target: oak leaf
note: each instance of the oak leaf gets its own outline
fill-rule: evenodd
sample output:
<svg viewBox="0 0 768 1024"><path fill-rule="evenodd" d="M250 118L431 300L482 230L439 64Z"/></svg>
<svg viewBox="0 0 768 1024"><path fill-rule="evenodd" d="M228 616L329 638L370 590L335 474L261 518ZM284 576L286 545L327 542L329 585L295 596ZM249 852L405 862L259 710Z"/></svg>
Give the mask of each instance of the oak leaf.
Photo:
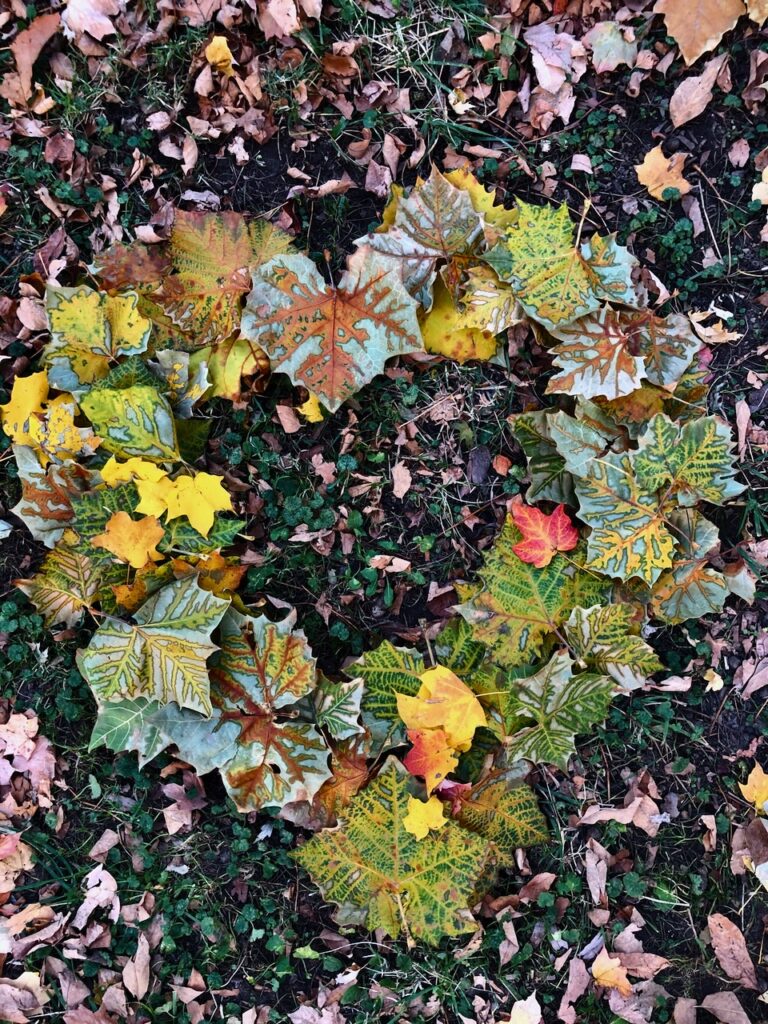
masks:
<svg viewBox="0 0 768 1024"><path fill-rule="evenodd" d="M521 560L538 568L542 568L549 565L556 553L573 550L579 542L578 531L566 513L564 505L560 504L551 515L547 515L536 508L518 501L512 504L511 514L515 525L522 535L522 540L513 546L512 550Z"/></svg>

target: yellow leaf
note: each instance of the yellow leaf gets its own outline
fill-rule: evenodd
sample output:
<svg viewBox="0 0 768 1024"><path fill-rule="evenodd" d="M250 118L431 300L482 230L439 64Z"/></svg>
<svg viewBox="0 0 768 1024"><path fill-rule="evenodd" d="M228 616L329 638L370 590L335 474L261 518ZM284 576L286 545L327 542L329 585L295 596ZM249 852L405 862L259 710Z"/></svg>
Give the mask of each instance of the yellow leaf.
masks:
<svg viewBox="0 0 768 1024"><path fill-rule="evenodd" d="M768 800L768 776L760 765L756 763L749 775L746 784L738 783L744 798L753 804L759 813L765 813L765 805Z"/></svg>
<svg viewBox="0 0 768 1024"><path fill-rule="evenodd" d="M99 472L105 484L112 486L134 480L159 481L168 475L156 464L137 457L133 457L122 463L117 460L115 456L111 456Z"/></svg>
<svg viewBox="0 0 768 1024"><path fill-rule="evenodd" d="M461 167L445 173L444 177L453 185L469 194L474 210L483 216L486 238L490 243L498 240L505 230L516 222L518 214L517 209L508 209L501 205L495 205L495 189L486 189L468 168Z"/></svg>
<svg viewBox="0 0 768 1024"><path fill-rule="evenodd" d="M232 510L231 497L224 487L221 477L202 472L192 476L181 476L173 480L166 478L158 480L136 480L140 501L135 510L141 513L158 517L165 513L168 521L185 515L193 528L206 537L213 525L215 512Z"/></svg>
<svg viewBox="0 0 768 1024"><path fill-rule="evenodd" d="M118 511L113 514L107 522L103 533L92 537L92 545L109 550L119 561L128 563L134 569L141 569L150 561L160 561L164 556L156 550L156 546L162 538L164 533L163 527L155 517L149 516L134 521L125 511Z"/></svg>
<svg viewBox="0 0 768 1024"><path fill-rule="evenodd" d="M678 152L669 157L664 156L661 145L657 145L646 154L642 163L634 166L640 183L644 185L652 196L658 199L663 199L663 194L666 189L671 188L677 189L681 196L690 192L691 184L683 177L682 172L688 154Z"/></svg>
<svg viewBox="0 0 768 1024"><path fill-rule="evenodd" d="M140 500L135 510L142 514L159 517L168 511L168 503L175 489L175 483L165 475L157 480L137 478L136 485Z"/></svg>
<svg viewBox="0 0 768 1024"><path fill-rule="evenodd" d="M432 796L425 802L409 796L407 813L402 820L402 824L405 830L420 840L425 838L430 830L436 830L445 825L447 820L444 815L443 804L437 797Z"/></svg>
<svg viewBox="0 0 768 1024"><path fill-rule="evenodd" d="M93 454L101 442L94 434L90 427L82 428L75 426L74 419L78 409L74 400L69 394L63 394L48 403L44 415L33 415L29 422L28 442L41 453L41 462L44 466L52 459L66 461Z"/></svg>
<svg viewBox="0 0 768 1024"><path fill-rule="evenodd" d="M593 962L591 970L596 983L602 987L615 989L622 995L626 997L632 994L632 986L628 979L626 969L621 966L621 961L618 957L612 959L604 946Z"/></svg>
<svg viewBox="0 0 768 1024"><path fill-rule="evenodd" d="M10 400L7 404L0 407L4 432L17 444L31 445L29 431L31 418L43 414L43 405L48 395L48 383L46 371L42 371L25 378L15 378Z"/></svg>
<svg viewBox="0 0 768 1024"><path fill-rule="evenodd" d="M450 670L442 666L437 666L421 674L421 685L415 697L397 693L398 713L408 729L443 729L448 743L454 750L465 751L470 748L476 728L486 724L485 713L473 692Z"/></svg>
<svg viewBox="0 0 768 1024"><path fill-rule="evenodd" d="M213 396L236 400L241 392L241 377L256 375L267 377L270 369L269 359L260 347L247 339L233 335L213 346L207 346L193 353L190 358L190 373L194 372L202 361L207 367L210 385L206 393L207 397Z"/></svg>
<svg viewBox="0 0 768 1024"><path fill-rule="evenodd" d="M317 423L322 422L324 418L321 404L314 394L310 393L308 399L303 403L297 406L297 410L306 421L310 423Z"/></svg>
<svg viewBox="0 0 768 1024"><path fill-rule="evenodd" d="M226 37L222 36L214 36L211 42L205 49L205 57L209 64L222 74L228 77L233 75L233 56L229 48Z"/></svg>
<svg viewBox="0 0 768 1024"><path fill-rule="evenodd" d="M451 358L462 364L473 359L488 360L496 353L497 341L493 332L468 328L466 314L457 308L449 291L441 282L437 281L435 285L433 306L421 324L422 334L427 351Z"/></svg>

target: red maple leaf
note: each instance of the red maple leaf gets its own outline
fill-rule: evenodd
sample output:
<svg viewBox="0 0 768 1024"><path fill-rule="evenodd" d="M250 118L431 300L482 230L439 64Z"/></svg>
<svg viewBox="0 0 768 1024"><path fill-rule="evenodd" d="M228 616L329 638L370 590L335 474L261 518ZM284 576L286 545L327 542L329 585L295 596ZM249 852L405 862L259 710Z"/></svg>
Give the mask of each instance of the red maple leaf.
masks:
<svg viewBox="0 0 768 1024"><path fill-rule="evenodd" d="M515 503L512 507L512 516L515 524L522 535L522 540L513 546L513 550L521 560L541 569L550 563L556 552L572 550L577 545L579 538L578 531L565 511L564 505L560 504L551 515L547 515L536 508L522 503Z"/></svg>

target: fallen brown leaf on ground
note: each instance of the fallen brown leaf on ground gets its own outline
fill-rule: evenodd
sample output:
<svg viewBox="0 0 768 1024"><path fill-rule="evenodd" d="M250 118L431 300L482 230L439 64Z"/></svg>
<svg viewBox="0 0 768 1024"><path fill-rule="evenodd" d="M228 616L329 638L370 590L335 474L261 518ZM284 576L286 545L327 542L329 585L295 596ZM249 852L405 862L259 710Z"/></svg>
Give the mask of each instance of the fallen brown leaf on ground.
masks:
<svg viewBox="0 0 768 1024"><path fill-rule="evenodd" d="M636 171L639 182L646 187L650 195L658 199L663 199L665 189L675 189L683 196L691 190L691 184L683 177L682 173L688 154L680 152L674 153L670 158L664 155L661 145L657 145L646 154L642 163L634 167Z"/></svg>
<svg viewBox="0 0 768 1024"><path fill-rule="evenodd" d="M754 966L750 957L743 934L737 926L720 913L709 916L708 923L713 949L720 965L728 977L747 988L757 989L758 985Z"/></svg>

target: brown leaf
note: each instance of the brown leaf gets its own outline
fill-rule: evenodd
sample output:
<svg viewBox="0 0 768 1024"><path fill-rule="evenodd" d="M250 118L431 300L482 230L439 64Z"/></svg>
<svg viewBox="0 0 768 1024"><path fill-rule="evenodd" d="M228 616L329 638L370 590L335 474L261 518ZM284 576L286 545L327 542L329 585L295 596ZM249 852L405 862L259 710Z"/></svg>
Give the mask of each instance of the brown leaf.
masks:
<svg viewBox="0 0 768 1024"><path fill-rule="evenodd" d="M10 47L14 56L19 78L19 83L25 99L29 99L33 93L33 66L47 42L58 32L61 24L61 17L57 14L51 13L39 16L32 21L29 26L18 34Z"/></svg>
<svg viewBox="0 0 768 1024"><path fill-rule="evenodd" d="M391 475L393 487L393 493L396 498L402 499L411 487L412 481L412 476L404 462L400 461L393 466Z"/></svg>
<svg viewBox="0 0 768 1024"><path fill-rule="evenodd" d="M758 985L754 966L749 955L744 937L740 929L722 914L715 914L708 917L708 925L715 954L720 965L727 976L750 989L757 989Z"/></svg>
<svg viewBox="0 0 768 1024"><path fill-rule="evenodd" d="M123 982L128 990L136 999L141 1000L148 992L150 976L150 953L149 944L145 935L140 932L136 953L134 957L126 963L122 973Z"/></svg>
<svg viewBox="0 0 768 1024"><path fill-rule="evenodd" d="M707 62L701 75L688 78L681 82L675 90L670 100L669 111L673 126L678 127L688 122L701 114L712 99L712 91L716 80L727 60L727 54L713 59Z"/></svg>
<svg viewBox="0 0 768 1024"><path fill-rule="evenodd" d="M682 172L688 154L680 152L675 153L669 158L665 156L660 143L646 154L642 163L634 166L640 183L644 185L652 196L662 200L665 189L676 188L682 196L691 190L691 184L683 177Z"/></svg>
<svg viewBox="0 0 768 1024"><path fill-rule="evenodd" d="M567 986L558 1009L558 1020L564 1024L575 1024L579 1018L573 1005L586 991L590 983L590 975L584 962L576 956L570 963Z"/></svg>
<svg viewBox="0 0 768 1024"><path fill-rule="evenodd" d="M667 31L677 42L686 64L690 66L701 56L715 47L725 33L731 30L745 10L742 0L658 0L654 10L658 13L663 13Z"/></svg>
<svg viewBox="0 0 768 1024"><path fill-rule="evenodd" d="M701 1006L715 1017L722 1024L752 1024L735 994L731 992L712 993L705 997Z"/></svg>

